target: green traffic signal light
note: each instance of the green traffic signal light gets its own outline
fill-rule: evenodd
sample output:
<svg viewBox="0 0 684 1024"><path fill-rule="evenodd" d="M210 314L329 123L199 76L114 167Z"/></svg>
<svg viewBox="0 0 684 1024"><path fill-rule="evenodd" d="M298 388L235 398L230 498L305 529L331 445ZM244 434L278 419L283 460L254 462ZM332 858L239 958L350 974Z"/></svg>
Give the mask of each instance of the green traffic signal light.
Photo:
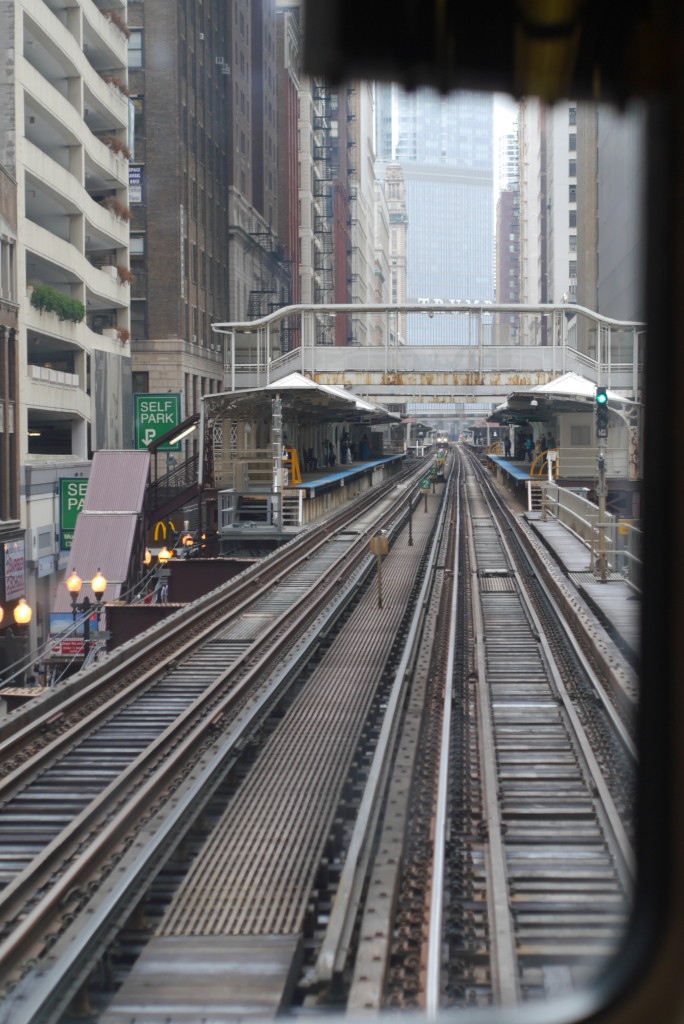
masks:
<svg viewBox="0 0 684 1024"><path fill-rule="evenodd" d="M608 427L608 418L609 414L607 392L606 387L597 387L596 392L596 430L598 438L603 438L607 437Z"/></svg>

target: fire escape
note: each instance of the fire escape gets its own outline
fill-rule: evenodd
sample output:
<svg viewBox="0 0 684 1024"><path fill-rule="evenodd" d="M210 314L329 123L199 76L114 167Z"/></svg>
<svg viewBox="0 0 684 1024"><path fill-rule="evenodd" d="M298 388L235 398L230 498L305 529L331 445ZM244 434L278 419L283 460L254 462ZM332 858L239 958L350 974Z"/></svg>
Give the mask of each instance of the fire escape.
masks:
<svg viewBox="0 0 684 1024"><path fill-rule="evenodd" d="M254 288L250 291L248 299L247 319L255 319L266 315L291 302L291 272L290 261L286 261L284 248L270 231L249 233L259 249L259 269Z"/></svg>
<svg viewBox="0 0 684 1024"><path fill-rule="evenodd" d="M333 271L334 263L333 203L332 187L335 176L337 145L331 129L331 94L322 83L315 83L313 93L314 115L313 119L314 139L314 172L313 191L315 208L314 221L314 301L321 304L333 301L334 289Z"/></svg>

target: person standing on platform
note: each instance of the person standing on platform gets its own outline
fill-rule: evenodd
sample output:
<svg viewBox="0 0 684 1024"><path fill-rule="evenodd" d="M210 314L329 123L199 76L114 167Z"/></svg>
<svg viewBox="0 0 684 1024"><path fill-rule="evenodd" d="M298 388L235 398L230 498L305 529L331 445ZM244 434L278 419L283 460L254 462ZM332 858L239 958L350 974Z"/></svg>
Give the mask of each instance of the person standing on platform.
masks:
<svg viewBox="0 0 684 1024"><path fill-rule="evenodd" d="M506 458L510 458L511 450L511 445L510 436L507 435L504 439L504 453Z"/></svg>
<svg viewBox="0 0 684 1024"><path fill-rule="evenodd" d="M360 444L359 457L361 461L368 461L370 458L370 446L368 438L366 434L364 434L361 440Z"/></svg>
<svg viewBox="0 0 684 1024"><path fill-rule="evenodd" d="M349 434L345 429L340 442L340 458L341 464L346 464L350 461L349 456L350 455L349 448Z"/></svg>

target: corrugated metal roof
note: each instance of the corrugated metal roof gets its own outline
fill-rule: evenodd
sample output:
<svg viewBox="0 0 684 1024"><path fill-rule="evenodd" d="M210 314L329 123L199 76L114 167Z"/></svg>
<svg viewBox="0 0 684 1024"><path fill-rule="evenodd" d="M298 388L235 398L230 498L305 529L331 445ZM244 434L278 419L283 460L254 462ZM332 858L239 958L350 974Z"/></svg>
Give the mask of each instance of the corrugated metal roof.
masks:
<svg viewBox="0 0 684 1024"><path fill-rule="evenodd" d="M84 582L78 597L81 602L86 595L92 602L96 599L88 583L100 569L109 582L103 597L104 602L115 600L120 596L123 583L127 577L139 514L82 514L77 517L73 543L64 582L75 570ZM53 607L53 612L67 612L71 610L71 598L63 581L58 587Z"/></svg>
<svg viewBox="0 0 684 1024"><path fill-rule="evenodd" d="M265 386L264 390L277 391L296 389L310 389L319 391L355 405L356 410L367 412L372 412L384 408L360 397L338 385L322 385L297 372L292 373ZM393 413L388 415L392 417Z"/></svg>
<svg viewBox="0 0 684 1024"><path fill-rule="evenodd" d="M94 454L86 495L81 515L90 511L128 513L142 511L150 463L150 452L146 451L99 451Z"/></svg>
<svg viewBox="0 0 684 1024"><path fill-rule="evenodd" d="M226 414L230 410L243 415L254 415L265 412L273 392L279 392L289 410L296 410L311 419L316 419L321 422L344 421L353 422L359 420L380 423L400 421L401 417L381 406L360 397L345 388L335 385L321 385L299 373L293 373L260 388L247 389L236 392L224 392L202 396L202 416L219 410Z"/></svg>

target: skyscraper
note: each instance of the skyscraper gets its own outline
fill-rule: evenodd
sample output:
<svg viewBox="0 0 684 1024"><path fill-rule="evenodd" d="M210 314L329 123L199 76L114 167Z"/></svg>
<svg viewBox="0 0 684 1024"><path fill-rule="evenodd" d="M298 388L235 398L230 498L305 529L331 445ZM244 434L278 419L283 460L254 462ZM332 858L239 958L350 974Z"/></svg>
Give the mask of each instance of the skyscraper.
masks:
<svg viewBox="0 0 684 1024"><path fill-rule="evenodd" d="M493 98L491 94L464 92L444 97L431 90L422 89L409 93L392 86L391 104L385 91L380 93L376 123L379 160L399 162L404 175L407 219L407 301L429 299L434 301L467 300L488 301L494 298L493 261ZM424 318L409 317L408 344L440 344L463 340L457 318L445 317L428 326Z"/></svg>

